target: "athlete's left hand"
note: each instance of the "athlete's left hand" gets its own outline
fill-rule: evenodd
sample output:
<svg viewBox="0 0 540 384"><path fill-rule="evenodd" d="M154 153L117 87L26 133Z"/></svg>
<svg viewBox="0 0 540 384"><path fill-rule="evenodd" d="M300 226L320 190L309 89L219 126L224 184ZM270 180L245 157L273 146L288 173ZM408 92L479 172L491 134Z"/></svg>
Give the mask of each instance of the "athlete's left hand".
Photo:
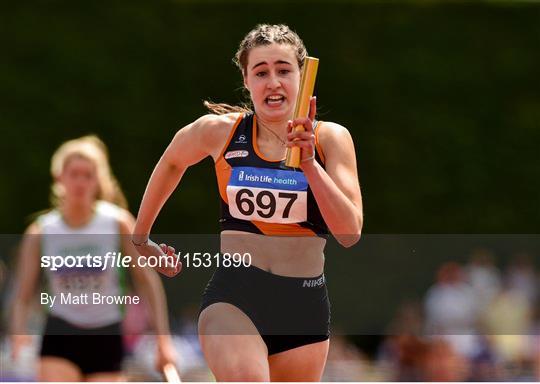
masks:
<svg viewBox="0 0 540 384"><path fill-rule="evenodd" d="M313 123L316 115L316 97L311 97L310 102L310 110L307 118L299 118L289 121L288 124L287 147L292 147L296 146L301 148L301 166L314 162L315 146L315 139ZM300 125L304 127L305 131L295 132L293 128Z"/></svg>

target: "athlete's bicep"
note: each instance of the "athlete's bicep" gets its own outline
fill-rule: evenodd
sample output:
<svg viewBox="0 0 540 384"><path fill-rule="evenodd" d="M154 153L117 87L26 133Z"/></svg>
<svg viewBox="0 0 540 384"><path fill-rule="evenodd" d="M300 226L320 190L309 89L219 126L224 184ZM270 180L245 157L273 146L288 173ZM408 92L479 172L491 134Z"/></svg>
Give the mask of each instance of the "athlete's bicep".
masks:
<svg viewBox="0 0 540 384"><path fill-rule="evenodd" d="M339 188L362 213L362 203L360 187L358 177L356 158L354 144L351 136L347 129L336 124L332 124L328 129L325 135L321 137L321 145L323 149L325 157L325 167L326 171Z"/></svg>

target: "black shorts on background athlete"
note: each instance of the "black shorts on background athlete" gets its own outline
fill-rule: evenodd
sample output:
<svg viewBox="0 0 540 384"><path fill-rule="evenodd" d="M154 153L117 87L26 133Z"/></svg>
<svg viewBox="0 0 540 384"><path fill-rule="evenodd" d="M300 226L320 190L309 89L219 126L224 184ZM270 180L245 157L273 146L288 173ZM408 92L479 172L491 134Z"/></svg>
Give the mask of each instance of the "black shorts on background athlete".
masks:
<svg viewBox="0 0 540 384"><path fill-rule="evenodd" d="M42 342L40 356L45 357L49 356L63 358L70 361L79 367L82 373L86 375L95 373L116 372L121 371L124 354L123 342L120 324L116 323L105 327L89 329L85 329L79 328L57 317L49 316Z"/></svg>

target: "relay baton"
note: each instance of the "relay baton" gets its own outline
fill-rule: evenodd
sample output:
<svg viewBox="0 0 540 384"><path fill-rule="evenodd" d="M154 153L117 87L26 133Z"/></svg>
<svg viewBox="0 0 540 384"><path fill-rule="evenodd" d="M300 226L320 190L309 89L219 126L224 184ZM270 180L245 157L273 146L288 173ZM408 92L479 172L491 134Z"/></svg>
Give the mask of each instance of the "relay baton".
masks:
<svg viewBox="0 0 540 384"><path fill-rule="evenodd" d="M294 115L293 119L305 117L308 117L310 105L310 100L314 91L319 59L312 57L306 57L303 66L301 74L301 79L299 92L297 97ZM286 166L295 168L299 168L301 157L301 147L294 146L290 148L287 148L286 161ZM303 125L299 125L293 128L294 132L306 131Z"/></svg>
<svg viewBox="0 0 540 384"><path fill-rule="evenodd" d="M178 371L173 363L167 363L163 368L163 373L168 383L181 383L181 380Z"/></svg>

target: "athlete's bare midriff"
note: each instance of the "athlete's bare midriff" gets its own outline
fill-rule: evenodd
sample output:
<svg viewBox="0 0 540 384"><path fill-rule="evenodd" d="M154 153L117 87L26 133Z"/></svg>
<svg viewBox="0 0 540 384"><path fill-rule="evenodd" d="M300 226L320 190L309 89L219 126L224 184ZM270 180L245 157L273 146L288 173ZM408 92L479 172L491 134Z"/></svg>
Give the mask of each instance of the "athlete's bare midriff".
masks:
<svg viewBox="0 0 540 384"><path fill-rule="evenodd" d="M228 230L221 232L221 252L230 254L237 253L243 254L249 253L251 257L251 264L254 266L277 275L296 277L314 277L319 275L323 272L324 264L324 248L326 243L325 239L318 237L302 237L270 236L240 231Z"/></svg>
<svg viewBox="0 0 540 384"><path fill-rule="evenodd" d="M294 277L312 277L319 276L324 270L324 248L327 241L321 237L311 236L300 237L296 236L270 236L234 230L226 230L221 232L221 252L230 254L237 253L249 253L251 257L251 265L278 275ZM214 138L220 145L215 145L211 154L216 162L233 126L241 114L231 114L217 117L218 123L215 130ZM259 149L263 151L264 155L270 158L278 158L283 157L284 148L277 148L276 152L265 151L264 143L259 143Z"/></svg>

